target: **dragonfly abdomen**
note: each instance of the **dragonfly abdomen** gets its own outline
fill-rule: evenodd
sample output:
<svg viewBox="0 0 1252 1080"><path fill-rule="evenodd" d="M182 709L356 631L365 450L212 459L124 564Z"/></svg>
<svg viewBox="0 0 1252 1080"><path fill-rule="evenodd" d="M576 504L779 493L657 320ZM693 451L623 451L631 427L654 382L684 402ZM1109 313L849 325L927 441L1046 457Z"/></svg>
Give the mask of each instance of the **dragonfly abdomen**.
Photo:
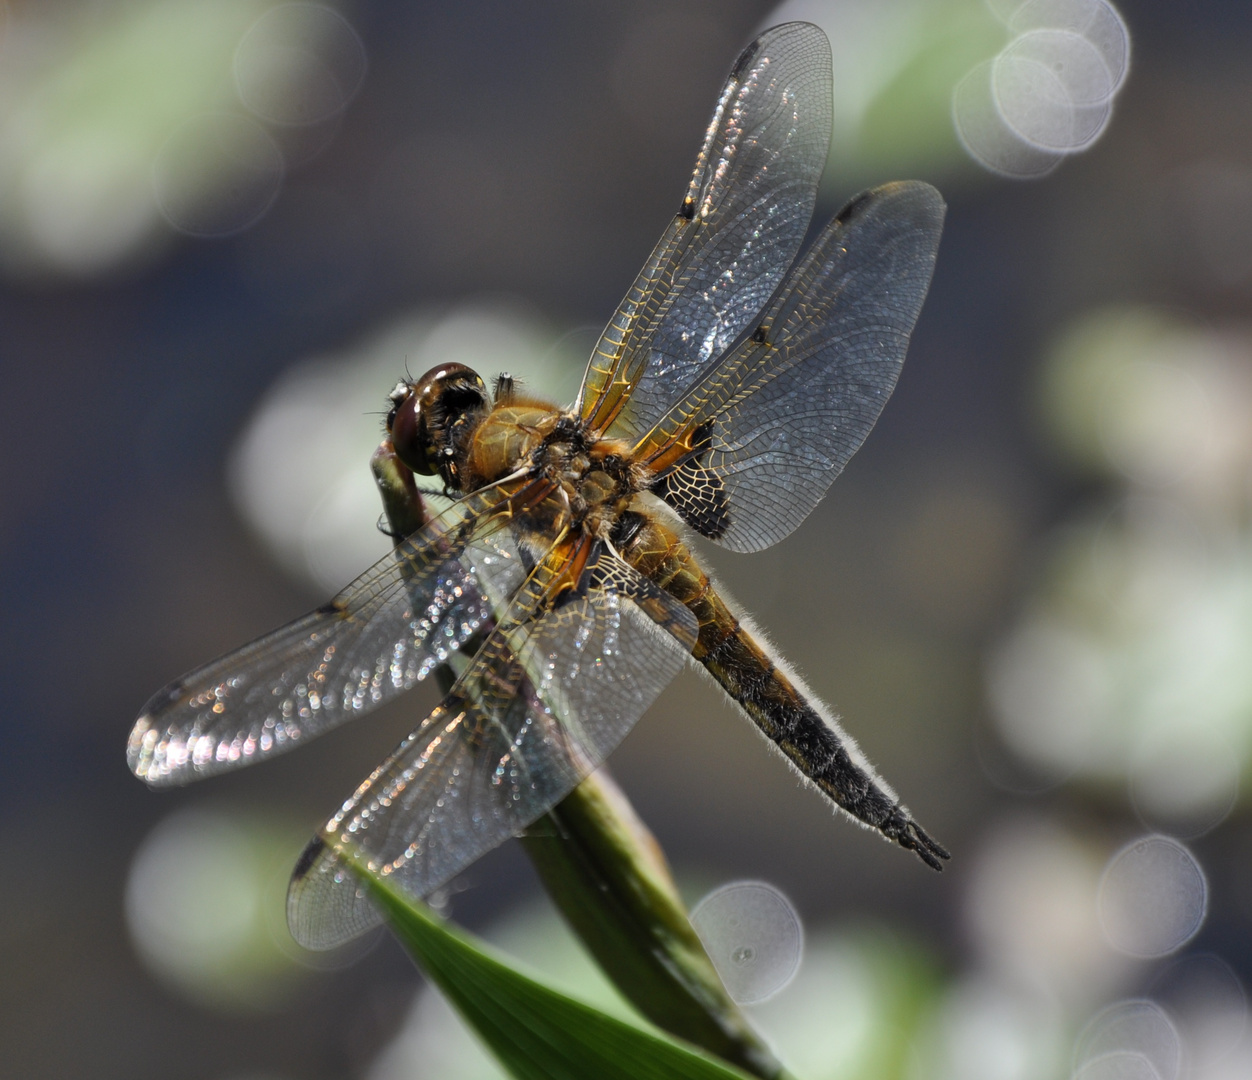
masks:
<svg viewBox="0 0 1252 1080"><path fill-rule="evenodd" d="M700 623L700 634L694 655L802 775L842 810L918 855L936 870L947 853L919 828L890 787L877 776L858 748L792 673L784 669L757 640L753 628L735 614L711 586L692 609Z"/></svg>
<svg viewBox="0 0 1252 1080"><path fill-rule="evenodd" d="M621 552L638 570L689 608L698 620L699 630L694 656L800 772L843 811L912 851L936 870L949 854L919 827L891 789L876 774L857 747L794 674L784 668L759 641L753 627L730 608L684 544L669 529L649 519Z"/></svg>

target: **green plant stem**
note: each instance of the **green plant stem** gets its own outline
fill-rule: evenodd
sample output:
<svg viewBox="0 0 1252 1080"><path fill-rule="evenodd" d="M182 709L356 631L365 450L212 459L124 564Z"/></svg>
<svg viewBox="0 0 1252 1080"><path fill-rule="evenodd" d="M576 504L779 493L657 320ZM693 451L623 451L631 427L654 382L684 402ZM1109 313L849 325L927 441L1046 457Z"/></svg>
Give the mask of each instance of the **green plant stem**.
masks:
<svg viewBox="0 0 1252 1080"><path fill-rule="evenodd" d="M726 992L690 922L658 844L604 769L589 777L520 839L554 903L614 984L645 1017L662 1028L758 1076L778 1080L785 1073Z"/></svg>
<svg viewBox="0 0 1252 1080"><path fill-rule="evenodd" d="M688 918L658 843L603 768L527 829L521 841L556 906L616 987L647 1019L673 1035L702 1048L764 1080L784 1080L786 1073L724 988ZM384 441L370 461L395 541L423 526L428 518L411 472L396 458L389 442ZM445 692L456 678L452 668L443 664L435 673Z"/></svg>
<svg viewBox="0 0 1252 1080"><path fill-rule="evenodd" d="M515 964L436 916L422 903L402 893L389 878L370 871L368 857L349 841L342 841L336 849L382 910L403 946L510 1074L520 1080L732 1080L751 1080L747 1074L702 1051L610 1016L519 971Z"/></svg>

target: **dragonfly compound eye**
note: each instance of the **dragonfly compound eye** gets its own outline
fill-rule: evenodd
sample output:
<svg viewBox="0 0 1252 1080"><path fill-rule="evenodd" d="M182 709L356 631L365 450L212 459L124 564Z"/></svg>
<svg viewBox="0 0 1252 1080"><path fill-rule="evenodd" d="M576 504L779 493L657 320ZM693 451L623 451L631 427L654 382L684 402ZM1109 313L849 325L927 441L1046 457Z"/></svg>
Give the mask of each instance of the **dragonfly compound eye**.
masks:
<svg viewBox="0 0 1252 1080"><path fill-rule="evenodd" d="M463 438L472 431L474 421L486 411L488 402L486 387L480 376L464 364L448 363L434 368L411 384L401 384L391 393L393 407L388 419L388 429L397 457L419 475L433 475L448 467L448 461L457 455Z"/></svg>

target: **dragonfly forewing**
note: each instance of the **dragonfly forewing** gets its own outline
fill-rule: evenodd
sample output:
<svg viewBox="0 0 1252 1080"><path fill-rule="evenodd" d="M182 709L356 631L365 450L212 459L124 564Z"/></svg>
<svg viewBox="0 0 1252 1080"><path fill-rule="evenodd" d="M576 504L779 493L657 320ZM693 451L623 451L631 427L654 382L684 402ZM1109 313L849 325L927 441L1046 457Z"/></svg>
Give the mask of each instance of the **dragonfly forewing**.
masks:
<svg viewBox="0 0 1252 1080"><path fill-rule="evenodd" d="M708 361L722 353L760 311L795 258L813 215L817 187L828 153L832 118L831 56L827 38L816 26L796 21L770 29L743 53L724 87L681 208L611 321L591 357L577 407L595 430L629 438L647 431Z"/></svg>
<svg viewBox="0 0 1252 1080"><path fill-rule="evenodd" d="M466 646L490 619L499 601L511 595L523 575L514 547L497 542L507 522L508 492L492 488L458 502L366 572L330 602L306 616L192 672L163 689L148 702L130 734L127 755L132 772L153 786L177 785L273 756L377 707L415 685L452 654Z"/></svg>

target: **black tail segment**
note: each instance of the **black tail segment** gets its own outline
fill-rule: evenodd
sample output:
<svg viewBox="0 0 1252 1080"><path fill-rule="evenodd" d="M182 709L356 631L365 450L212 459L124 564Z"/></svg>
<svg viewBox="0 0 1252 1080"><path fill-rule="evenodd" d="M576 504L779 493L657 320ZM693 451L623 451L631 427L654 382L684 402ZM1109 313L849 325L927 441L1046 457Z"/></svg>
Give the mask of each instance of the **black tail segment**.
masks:
<svg viewBox="0 0 1252 1080"><path fill-rule="evenodd" d="M854 745L828 723L754 640L711 588L699 602L700 642L694 654L790 761L840 808L919 857L928 866L939 872L950 854L914 821L906 808L854 754Z"/></svg>
<svg viewBox="0 0 1252 1080"><path fill-rule="evenodd" d="M948 860L952 857L944 847L935 841L915 822L910 819L906 813L900 813L895 816L904 824L900 831L895 831L896 820L894 819L882 830L884 834L908 850L913 850L926 865L939 873L944 869L941 860Z"/></svg>

